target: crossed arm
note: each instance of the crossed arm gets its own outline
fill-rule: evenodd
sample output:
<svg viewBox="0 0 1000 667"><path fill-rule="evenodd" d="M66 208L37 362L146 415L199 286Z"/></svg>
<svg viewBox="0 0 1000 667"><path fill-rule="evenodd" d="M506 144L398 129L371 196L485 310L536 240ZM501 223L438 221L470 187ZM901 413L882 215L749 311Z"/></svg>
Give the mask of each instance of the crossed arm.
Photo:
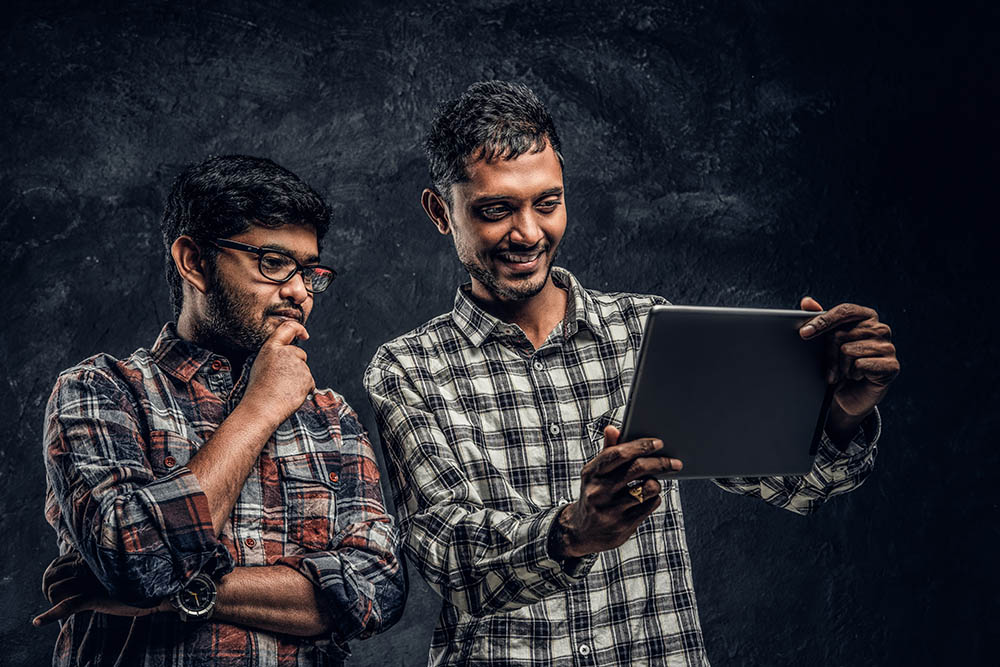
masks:
<svg viewBox="0 0 1000 667"><path fill-rule="evenodd" d="M233 568L232 557L217 539L253 465L275 428L299 407L313 385L302 350L291 345L294 323L285 323L285 340L267 342L255 361L244 399L186 465L161 478L154 478L139 437L138 414L111 376L100 372L61 378L50 401L46 429L46 464L49 481L49 520L72 550L51 564L42 586L53 607L33 620L37 626L86 610L133 616L172 610L166 599L201 571L219 581L215 619L264 630L302 636L333 634L339 640L382 629L399 617L404 596L402 576L396 557L395 532L382 504L374 456L353 412L343 403L340 416L344 439L353 445L344 455L341 476L355 493L338 512L340 542L326 551L285 558L273 566Z"/></svg>

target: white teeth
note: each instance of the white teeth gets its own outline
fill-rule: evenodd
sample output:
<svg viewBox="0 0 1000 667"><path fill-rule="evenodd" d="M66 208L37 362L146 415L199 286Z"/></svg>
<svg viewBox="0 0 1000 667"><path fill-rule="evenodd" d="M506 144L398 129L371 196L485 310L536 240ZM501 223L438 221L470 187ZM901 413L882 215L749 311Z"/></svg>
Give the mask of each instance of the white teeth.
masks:
<svg viewBox="0 0 1000 667"><path fill-rule="evenodd" d="M540 253L532 255L521 255L505 254L502 256L506 261L514 263L529 263L533 261L539 257Z"/></svg>

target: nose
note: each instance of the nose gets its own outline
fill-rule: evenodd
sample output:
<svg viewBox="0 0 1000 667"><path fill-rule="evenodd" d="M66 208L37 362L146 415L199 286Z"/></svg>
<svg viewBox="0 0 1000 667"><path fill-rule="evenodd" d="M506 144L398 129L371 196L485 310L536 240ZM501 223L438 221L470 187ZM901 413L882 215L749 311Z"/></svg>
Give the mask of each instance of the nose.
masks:
<svg viewBox="0 0 1000 667"><path fill-rule="evenodd" d="M284 298L288 298L298 305L302 303L312 295L306 290L304 280L301 271L297 271L292 277L282 284L278 294Z"/></svg>
<svg viewBox="0 0 1000 667"><path fill-rule="evenodd" d="M532 247L538 244L542 240L544 235L538 220L538 214L530 207L525 211L518 211L512 218L512 227L509 236L511 242L528 247Z"/></svg>

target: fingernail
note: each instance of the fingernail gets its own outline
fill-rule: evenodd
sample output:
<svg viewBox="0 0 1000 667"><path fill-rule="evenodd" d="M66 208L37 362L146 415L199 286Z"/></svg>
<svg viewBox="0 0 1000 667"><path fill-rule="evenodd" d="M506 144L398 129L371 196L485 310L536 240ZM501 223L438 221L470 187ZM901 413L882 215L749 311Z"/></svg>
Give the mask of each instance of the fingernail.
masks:
<svg viewBox="0 0 1000 667"><path fill-rule="evenodd" d="M815 327L811 324L807 324L801 328L801 334L806 337L811 336L816 332Z"/></svg>

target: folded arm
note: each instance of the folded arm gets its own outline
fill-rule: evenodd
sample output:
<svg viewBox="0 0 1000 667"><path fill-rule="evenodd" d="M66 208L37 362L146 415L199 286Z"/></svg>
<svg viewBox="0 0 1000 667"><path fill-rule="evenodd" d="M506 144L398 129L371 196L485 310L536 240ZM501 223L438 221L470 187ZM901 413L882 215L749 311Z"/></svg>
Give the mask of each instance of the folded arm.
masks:
<svg viewBox="0 0 1000 667"><path fill-rule="evenodd" d="M128 392L106 370L93 369L65 374L59 378L47 406L44 441L44 457L48 483L47 516L59 533L65 547L77 548L110 596L125 603L145 607L154 605L201 571L217 578L234 567L230 554L216 538L209 503L195 475L185 465L160 478L155 478L148 459L139 416Z"/></svg>

